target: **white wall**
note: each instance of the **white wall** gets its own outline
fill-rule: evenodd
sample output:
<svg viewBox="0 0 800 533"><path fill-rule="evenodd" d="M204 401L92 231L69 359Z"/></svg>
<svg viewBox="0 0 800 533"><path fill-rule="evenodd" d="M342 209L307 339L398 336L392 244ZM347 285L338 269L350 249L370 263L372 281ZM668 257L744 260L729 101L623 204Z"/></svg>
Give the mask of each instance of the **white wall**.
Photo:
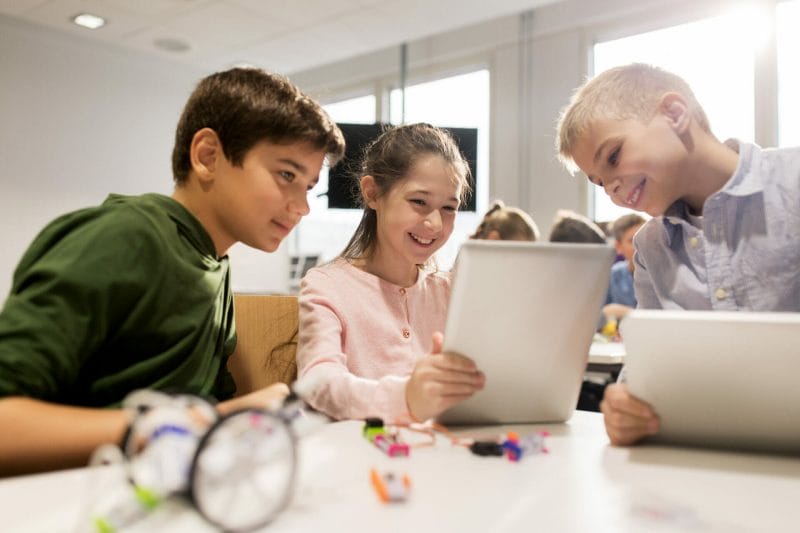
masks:
<svg viewBox="0 0 800 533"><path fill-rule="evenodd" d="M64 212L99 203L111 192L130 194L153 192L170 194L173 188L170 163L175 127L184 103L195 85L206 73L181 65L39 28L13 19L0 17L0 303L5 300L11 285L13 270L25 249L46 223ZM235 250L232 256L234 284L241 277L247 291L284 292L288 282L288 257L285 246L274 256ZM240 276L236 275L236 261L246 263ZM259 270L263 272L261 284L257 283Z"/></svg>
<svg viewBox="0 0 800 533"><path fill-rule="evenodd" d="M0 229L0 300L7 293L13 267L36 232L53 217L67 210L98 203L110 192L134 193L171 191L169 160L175 121L194 83L205 74L177 64L87 42L0 17ZM520 15L506 17L408 43L409 84L481 68L491 69L491 101L489 195L528 210L546 235L559 207L586 213L589 204L587 180L568 175L554 157L553 139L558 113L588 73L588 55L593 39L621 36L713 15L740 2L732 0L567 0ZM292 75L292 80L311 95L328 102L397 85L400 55L396 47ZM275 255L233 251L234 275L241 269L242 291L281 292L286 275L287 245ZM325 230L344 243L350 235L350 223L326 226ZM758 125L761 130L774 129L774 124Z"/></svg>

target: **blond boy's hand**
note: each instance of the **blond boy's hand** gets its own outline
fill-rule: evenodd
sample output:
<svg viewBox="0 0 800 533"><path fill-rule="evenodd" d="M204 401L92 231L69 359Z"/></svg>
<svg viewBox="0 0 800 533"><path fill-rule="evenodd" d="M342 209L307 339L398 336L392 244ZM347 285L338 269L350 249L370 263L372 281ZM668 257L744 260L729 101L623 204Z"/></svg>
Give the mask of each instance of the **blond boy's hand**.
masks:
<svg viewBox="0 0 800 533"><path fill-rule="evenodd" d="M603 400L600 405L604 418L606 431L613 445L624 446L633 444L647 436L656 434L659 429L659 419L650 405L631 395L626 384L618 383L606 387Z"/></svg>
<svg viewBox="0 0 800 533"><path fill-rule="evenodd" d="M443 338L441 333L434 333L433 338L433 346L432 353L418 360L406 386L406 399L410 413L415 420L423 421L436 416L452 406L462 401L484 387L485 377L470 358L453 353L442 353Z"/></svg>

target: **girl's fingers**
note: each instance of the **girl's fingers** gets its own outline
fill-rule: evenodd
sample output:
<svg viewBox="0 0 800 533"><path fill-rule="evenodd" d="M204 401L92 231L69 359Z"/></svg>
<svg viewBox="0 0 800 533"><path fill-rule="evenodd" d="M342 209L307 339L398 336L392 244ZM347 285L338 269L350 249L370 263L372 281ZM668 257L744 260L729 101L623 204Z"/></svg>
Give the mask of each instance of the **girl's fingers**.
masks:
<svg viewBox="0 0 800 533"><path fill-rule="evenodd" d="M478 370L477 366L473 360L461 355L453 353L444 353L432 359L433 366L441 370L448 370L464 372L477 372Z"/></svg>

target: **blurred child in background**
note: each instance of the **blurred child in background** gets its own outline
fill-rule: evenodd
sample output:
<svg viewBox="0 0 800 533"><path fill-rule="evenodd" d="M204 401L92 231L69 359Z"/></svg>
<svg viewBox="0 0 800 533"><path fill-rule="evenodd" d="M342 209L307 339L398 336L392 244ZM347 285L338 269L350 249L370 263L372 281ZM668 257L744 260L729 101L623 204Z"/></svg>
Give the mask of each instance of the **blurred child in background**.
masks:
<svg viewBox="0 0 800 533"><path fill-rule="evenodd" d="M536 241L541 237L538 227L530 216L524 211L516 207L506 206L502 200L495 200L492 204L474 233L469 239Z"/></svg>
<svg viewBox="0 0 800 533"><path fill-rule="evenodd" d="M582 243L588 243L603 244L607 243L605 234L599 226L588 218L573 211L564 209L557 212L555 222L551 230L549 237L549 242Z"/></svg>
<svg viewBox="0 0 800 533"><path fill-rule="evenodd" d="M633 254L634 256L633 237L646 220L636 213L629 213L618 218L612 223L611 232L614 237L614 242L617 253L624 258L624 261L619 261L612 266L608 293L603 309L603 313L606 317L620 320L637 305L634 290L634 281L633 277L634 267Z"/></svg>

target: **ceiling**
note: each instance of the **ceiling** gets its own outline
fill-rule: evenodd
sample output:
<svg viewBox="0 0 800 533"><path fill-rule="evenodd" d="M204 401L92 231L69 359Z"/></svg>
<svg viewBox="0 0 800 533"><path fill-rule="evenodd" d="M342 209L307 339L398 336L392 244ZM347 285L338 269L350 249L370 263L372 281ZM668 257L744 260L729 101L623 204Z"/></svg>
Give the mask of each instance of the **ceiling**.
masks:
<svg viewBox="0 0 800 533"><path fill-rule="evenodd" d="M0 0L0 14L82 37L170 58L206 70L215 70L239 64L249 64L287 73L295 72L487 20L521 12L556 0ZM70 22L73 15L87 12L107 18L107 24L96 30L81 28ZM188 45L187 51L169 50L182 44Z"/></svg>

